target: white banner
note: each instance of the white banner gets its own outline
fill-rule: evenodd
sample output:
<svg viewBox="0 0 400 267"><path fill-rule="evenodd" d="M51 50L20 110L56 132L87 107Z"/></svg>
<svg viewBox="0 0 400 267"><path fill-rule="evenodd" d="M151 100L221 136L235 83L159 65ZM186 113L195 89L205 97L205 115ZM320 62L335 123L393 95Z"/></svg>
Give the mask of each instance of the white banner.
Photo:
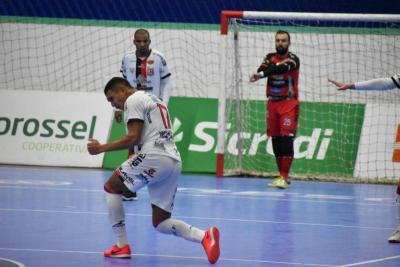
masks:
<svg viewBox="0 0 400 267"><path fill-rule="evenodd" d="M102 142L106 142L111 125L112 113L112 108L107 102L103 93L50 92L46 91L0 91L0 163L14 164L57 166L92 167L102 167L103 154L91 157L86 148L88 138L95 138Z"/></svg>
<svg viewBox="0 0 400 267"><path fill-rule="evenodd" d="M394 155L396 149L398 149L398 143L396 143L397 136L400 135L398 131L400 123L400 106L393 104L367 104L366 107L363 125L354 174L355 177L365 178L400 177L400 162L396 162Z"/></svg>

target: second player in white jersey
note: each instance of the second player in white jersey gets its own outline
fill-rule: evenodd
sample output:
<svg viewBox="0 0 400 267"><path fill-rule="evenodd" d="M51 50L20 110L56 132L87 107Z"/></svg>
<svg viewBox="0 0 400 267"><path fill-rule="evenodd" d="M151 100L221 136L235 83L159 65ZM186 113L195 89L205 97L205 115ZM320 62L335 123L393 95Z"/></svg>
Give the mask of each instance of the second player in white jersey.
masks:
<svg viewBox="0 0 400 267"><path fill-rule="evenodd" d="M169 86L169 78L171 74L168 68L165 58L160 52L150 48L151 41L149 32L144 29L140 29L135 32L134 39L134 44L136 47L136 51L131 51L125 54L122 60L121 68L120 70L123 76L131 85L139 90L147 90L161 99L168 105L170 94L168 84Z"/></svg>
<svg viewBox="0 0 400 267"><path fill-rule="evenodd" d="M173 140L173 136L169 114L165 103L153 95L144 91L138 91L127 98L124 108L126 125L131 120L140 120L144 122L141 137L138 144L141 153L150 153L168 156L180 161L180 156Z"/></svg>
<svg viewBox="0 0 400 267"><path fill-rule="evenodd" d="M121 68L121 72L126 80L127 79L130 84L140 90L145 90L150 92L161 99L168 104L169 96L169 89L167 86L169 79L170 73L168 69L167 64L163 56L160 52L154 50L150 50L150 54L144 59L137 58L134 52L127 53L123 58Z"/></svg>
<svg viewBox="0 0 400 267"><path fill-rule="evenodd" d="M150 45L151 41L149 32L145 29L137 29L134 34L134 38L133 42L137 50L127 52L123 58L120 70L125 80L127 80L131 85L139 90L144 90L162 99L165 104L168 105L170 95L169 82L170 73L164 57L160 52L150 49ZM123 193L123 200L136 200L137 198L136 192ZM121 111L116 110L114 115L118 123L121 122L123 117ZM129 149L128 157L132 156L138 152L137 146Z"/></svg>

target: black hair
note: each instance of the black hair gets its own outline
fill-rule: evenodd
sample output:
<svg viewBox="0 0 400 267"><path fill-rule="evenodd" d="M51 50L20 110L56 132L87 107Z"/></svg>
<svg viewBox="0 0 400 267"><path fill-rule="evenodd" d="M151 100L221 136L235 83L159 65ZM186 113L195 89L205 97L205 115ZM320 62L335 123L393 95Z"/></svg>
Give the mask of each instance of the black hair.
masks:
<svg viewBox="0 0 400 267"><path fill-rule="evenodd" d="M115 90L121 86L126 86L124 87L132 88L128 81L123 78L119 77L113 77L113 78L109 80L104 89L104 94L108 94L106 93L110 90Z"/></svg>
<svg viewBox="0 0 400 267"><path fill-rule="evenodd" d="M290 43L290 39L291 39L289 32L282 30L278 30L275 35L282 34L286 34L288 37L289 44Z"/></svg>
<svg viewBox="0 0 400 267"><path fill-rule="evenodd" d="M148 30L141 28L139 29L137 29L134 34L134 39L136 39L136 35L140 33L144 33L147 34L147 35L150 40L150 34Z"/></svg>

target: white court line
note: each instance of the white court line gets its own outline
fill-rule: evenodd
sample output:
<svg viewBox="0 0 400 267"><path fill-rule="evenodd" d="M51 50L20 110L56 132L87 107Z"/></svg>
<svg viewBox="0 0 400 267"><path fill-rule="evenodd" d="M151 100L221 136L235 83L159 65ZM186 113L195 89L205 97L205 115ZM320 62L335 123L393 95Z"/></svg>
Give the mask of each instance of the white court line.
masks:
<svg viewBox="0 0 400 267"><path fill-rule="evenodd" d="M269 263L289 265L313 266L332 267L335 265L319 264L308 263L288 262L275 261L263 260L246 259L228 258L219 258L219 261L248 262L246 263ZM26 248L28 249L10 248L1 248L0 246L0 250L11 251L19 251L40 252L63 253L87 254L103 254L102 252L92 251L84 251L62 250L36 249L32 249ZM202 260L206 260L205 257L191 256L168 255L164 254L156 254L136 253L132 253L133 256L144 257L157 257L166 258L187 259Z"/></svg>
<svg viewBox="0 0 400 267"><path fill-rule="evenodd" d="M337 266L339 267L343 267L358 266L373 263L381 262L394 259L400 258L400 255L395 255L397 256L394 256L382 258L366 261L354 263Z"/></svg>
<svg viewBox="0 0 400 267"><path fill-rule="evenodd" d="M64 191L71 191L90 192L104 192L104 190L102 189L93 189L69 188L63 188L49 187L31 186L18 186L6 185L8 186L2 185L0 183L0 188L20 189L27 189L32 190L30 189L39 190L45 190Z"/></svg>
<svg viewBox="0 0 400 267"><path fill-rule="evenodd" d="M276 200L289 202L322 203L338 204L360 206L376 206L391 207L396 206L394 199L392 203L364 203L366 202L361 203L362 200L358 199L352 199L346 202L342 201L327 200L315 199L309 199L299 198L302 196L294 196L295 198L274 197L268 196L247 196L239 195L240 192L221 193L215 194L193 193L194 192L189 193L184 191L179 191L179 187L178 190L179 194L176 196L186 195L196 197L209 197L220 198L243 199L266 200ZM104 190L96 189L67 188L44 187L32 186L10 186L0 185L0 189L5 188L15 189L36 190L43 190L66 191L89 192L104 192Z"/></svg>
<svg viewBox="0 0 400 267"><path fill-rule="evenodd" d="M334 227L337 228L354 228L358 229L381 230L392 230L392 228L382 227L375 227L351 225L322 224L314 223L292 222L279 221L261 220L249 219L231 218L209 217L184 216L183 216L178 215L173 218L187 219L208 220L212 220L240 222L254 223L275 224L301 225L308 226ZM54 213L77 214L105 215L109 216L107 212L78 211L49 210L37 209L20 209L0 208L0 213L1 211L8 212L33 212ZM153 216L150 214L126 213L126 216L149 217Z"/></svg>

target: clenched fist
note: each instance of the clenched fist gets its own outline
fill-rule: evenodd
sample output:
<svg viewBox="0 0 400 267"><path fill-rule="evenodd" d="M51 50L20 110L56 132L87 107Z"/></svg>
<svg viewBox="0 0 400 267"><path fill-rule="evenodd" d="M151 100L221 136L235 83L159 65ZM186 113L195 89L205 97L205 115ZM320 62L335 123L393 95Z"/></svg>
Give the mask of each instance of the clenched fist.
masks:
<svg viewBox="0 0 400 267"><path fill-rule="evenodd" d="M87 144L87 148L88 152L92 155L96 155L101 153L104 151L101 151L101 144L98 140L89 138L89 143Z"/></svg>

